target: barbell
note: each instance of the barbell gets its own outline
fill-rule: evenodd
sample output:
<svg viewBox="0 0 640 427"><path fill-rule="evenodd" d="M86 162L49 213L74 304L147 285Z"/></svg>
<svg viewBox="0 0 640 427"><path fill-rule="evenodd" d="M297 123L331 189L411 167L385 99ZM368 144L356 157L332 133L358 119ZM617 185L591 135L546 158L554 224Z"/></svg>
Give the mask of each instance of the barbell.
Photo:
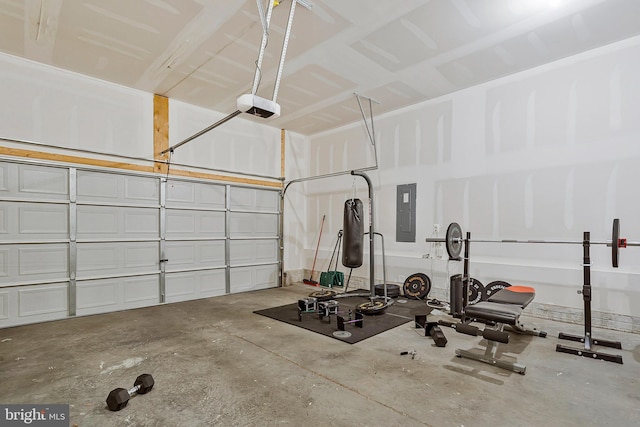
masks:
<svg viewBox="0 0 640 427"><path fill-rule="evenodd" d="M457 222L452 222L447 228L446 234L444 238L426 238L425 242L444 242L448 254L451 259L458 259L462 251L464 240L461 226ZM619 248L625 248L629 246L640 246L640 242L628 242L626 238L620 238L620 220L617 218L613 220L612 231L612 239L607 241L587 241L591 245L605 245L612 248L612 266L618 268ZM558 240L528 240L506 239L501 240L479 239L469 239L470 242L487 243L510 243L533 244L569 244L582 245L586 243L585 241Z"/></svg>

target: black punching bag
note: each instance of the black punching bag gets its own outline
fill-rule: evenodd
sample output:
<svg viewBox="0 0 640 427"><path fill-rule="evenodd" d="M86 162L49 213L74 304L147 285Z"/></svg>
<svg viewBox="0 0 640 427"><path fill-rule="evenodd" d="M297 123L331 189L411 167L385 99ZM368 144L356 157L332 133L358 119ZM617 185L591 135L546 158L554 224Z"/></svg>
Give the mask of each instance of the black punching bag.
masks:
<svg viewBox="0 0 640 427"><path fill-rule="evenodd" d="M350 199L345 202L344 208L343 233L343 254L342 263L345 267L354 268L360 267L363 263L364 226L363 205L361 199Z"/></svg>

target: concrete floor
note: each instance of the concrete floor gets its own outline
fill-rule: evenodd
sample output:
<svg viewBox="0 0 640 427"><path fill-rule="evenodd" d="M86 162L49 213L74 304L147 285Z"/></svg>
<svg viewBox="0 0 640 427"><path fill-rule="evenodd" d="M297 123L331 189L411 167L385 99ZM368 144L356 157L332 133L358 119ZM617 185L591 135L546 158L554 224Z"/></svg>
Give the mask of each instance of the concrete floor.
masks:
<svg viewBox="0 0 640 427"><path fill-rule="evenodd" d="M455 348L477 348L482 339L456 333L453 329L443 328L449 343L443 348L436 347L431 339L417 334L412 322L352 345L254 314L254 310L292 303L316 289L302 284L288 287L0 330L0 404L70 403L71 426L272 426L279 425L350 426L640 426L640 335L601 330L594 331L596 338L621 340L624 349L607 351L624 356L622 365L554 352L558 332L582 334L581 326L531 318L535 325L549 332L549 338L514 335L508 347L527 368L526 376L453 355ZM113 387L131 388L136 375L151 372L157 383L149 394L134 397L120 413L107 411L104 399ZM416 349L415 359L399 353Z"/></svg>

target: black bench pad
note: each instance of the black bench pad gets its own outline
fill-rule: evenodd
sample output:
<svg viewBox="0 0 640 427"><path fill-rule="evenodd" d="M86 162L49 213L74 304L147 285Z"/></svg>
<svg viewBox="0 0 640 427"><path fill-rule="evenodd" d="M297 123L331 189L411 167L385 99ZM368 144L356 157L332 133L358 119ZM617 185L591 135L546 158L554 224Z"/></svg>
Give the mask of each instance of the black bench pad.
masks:
<svg viewBox="0 0 640 427"><path fill-rule="evenodd" d="M523 309L519 305L513 304L505 304L486 301L482 301L472 305L468 305L465 309L465 317L487 320L511 325L515 325Z"/></svg>

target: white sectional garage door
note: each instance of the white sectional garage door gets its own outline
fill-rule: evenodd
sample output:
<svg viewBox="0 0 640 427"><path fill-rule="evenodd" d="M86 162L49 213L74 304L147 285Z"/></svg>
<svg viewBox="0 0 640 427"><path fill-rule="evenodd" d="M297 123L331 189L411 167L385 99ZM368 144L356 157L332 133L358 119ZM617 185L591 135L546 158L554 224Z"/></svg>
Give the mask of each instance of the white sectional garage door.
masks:
<svg viewBox="0 0 640 427"><path fill-rule="evenodd" d="M104 171L4 161L0 163L0 327L65 318L70 316L94 314L274 287L279 284L279 191L270 189Z"/></svg>

